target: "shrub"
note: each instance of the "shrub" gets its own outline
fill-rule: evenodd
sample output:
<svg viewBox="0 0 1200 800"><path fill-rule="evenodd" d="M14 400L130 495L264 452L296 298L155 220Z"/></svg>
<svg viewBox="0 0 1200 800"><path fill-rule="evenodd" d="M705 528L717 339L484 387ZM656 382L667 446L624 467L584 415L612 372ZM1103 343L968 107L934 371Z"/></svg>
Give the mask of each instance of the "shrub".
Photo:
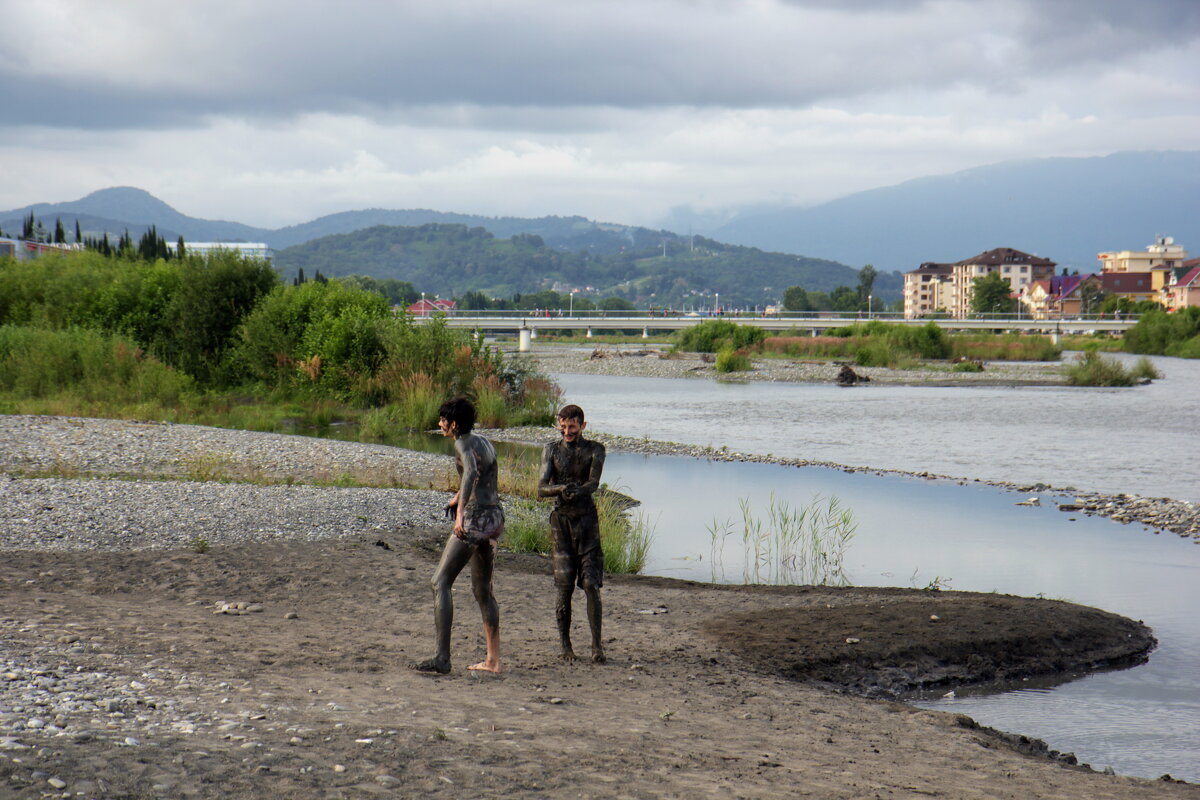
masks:
<svg viewBox="0 0 1200 800"><path fill-rule="evenodd" d="M1066 368L1068 385L1083 386L1126 387L1138 383L1139 379L1132 370L1127 369L1116 360L1104 357L1095 351L1088 351L1077 357L1073 363Z"/></svg>
<svg viewBox="0 0 1200 800"><path fill-rule="evenodd" d="M719 373L727 373L741 371L749 371L752 367L750 358L742 352L734 350L731 348L724 348L717 355L715 363L715 370Z"/></svg>
<svg viewBox="0 0 1200 800"><path fill-rule="evenodd" d="M755 326L747 325L739 325L726 320L708 320L683 330L678 335L676 348L683 351L696 352L715 353L727 348L736 350L749 348L759 344L765 339L765 331Z"/></svg>
<svg viewBox="0 0 1200 800"><path fill-rule="evenodd" d="M1200 336L1200 307L1190 307L1169 314L1163 309L1154 309L1144 314L1135 325L1126 332L1124 340L1124 349L1128 352L1151 355L1173 355L1185 357L1197 357L1183 353L1200 353L1200 344L1188 346L1188 341Z"/></svg>

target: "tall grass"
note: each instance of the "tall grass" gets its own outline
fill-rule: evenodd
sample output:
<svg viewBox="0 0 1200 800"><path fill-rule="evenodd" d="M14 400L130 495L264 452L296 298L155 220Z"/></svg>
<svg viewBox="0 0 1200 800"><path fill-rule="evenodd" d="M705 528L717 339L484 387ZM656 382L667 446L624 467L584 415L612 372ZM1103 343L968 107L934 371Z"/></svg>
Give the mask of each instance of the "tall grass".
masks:
<svg viewBox="0 0 1200 800"><path fill-rule="evenodd" d="M1111 387L1128 387L1160 376L1147 357L1143 357L1131 368L1127 368L1115 359L1107 358L1092 349L1079 356L1065 368L1068 384L1076 386Z"/></svg>
<svg viewBox="0 0 1200 800"><path fill-rule="evenodd" d="M1063 349L1048 336L1015 334L959 334L949 337L950 357L974 360L999 361L1058 361Z"/></svg>
<svg viewBox="0 0 1200 800"><path fill-rule="evenodd" d="M743 559L743 583L763 584L847 585L849 581L845 569L845 553L858 527L850 509L844 508L835 496L825 500L817 496L809 505L795 508L777 500L772 493L765 520L756 517L747 498L738 500L742 516L740 529L730 521L722 523L715 521L709 528L713 582L725 581L724 556L730 538L741 547Z"/></svg>
<svg viewBox="0 0 1200 800"><path fill-rule="evenodd" d="M550 503L535 499L539 462L523 457L516 459L507 459L500 469L502 493L517 496L506 504L506 529L500 544L509 551L547 555L551 552L549 521ZM594 495L606 572L635 574L643 571L653 537L653 526L641 515L630 515L630 502L623 494L602 488Z"/></svg>
<svg viewBox="0 0 1200 800"><path fill-rule="evenodd" d="M99 403L173 405L197 394L194 380L146 353L127 338L88 329L75 328L47 330L3 324L0 328L0 391L21 399L68 397L85 404Z"/></svg>
<svg viewBox="0 0 1200 800"><path fill-rule="evenodd" d="M834 329L830 335L813 337L793 335L766 338L762 344L762 352L796 358L832 359L852 361L861 366L904 368L912 366L919 360L938 360L942 359L1056 361L1061 357L1061 349L1046 336L974 334L947 335L933 322L917 327L873 321Z"/></svg>

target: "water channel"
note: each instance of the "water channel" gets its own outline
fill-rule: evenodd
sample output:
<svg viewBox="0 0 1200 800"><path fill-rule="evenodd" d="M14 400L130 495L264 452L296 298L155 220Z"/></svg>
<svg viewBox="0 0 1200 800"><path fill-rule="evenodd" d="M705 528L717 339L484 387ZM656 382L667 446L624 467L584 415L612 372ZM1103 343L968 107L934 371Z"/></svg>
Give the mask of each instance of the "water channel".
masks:
<svg viewBox="0 0 1200 800"><path fill-rule="evenodd" d="M556 375L568 401L582 404L593 427L604 432L876 468L930 472L964 478L961 483L819 468L612 454L605 480L639 499L656 536L647 573L740 583L744 572L735 550L714 561L711 531L717 523L740 520L742 498L762 517L772 498L797 507L832 495L852 510L859 527L846 555L847 578L855 585L927 586L932 582L955 589L1063 598L1146 621L1161 642L1147 664L1132 669L1096 674L1063 683L920 701L923 706L966 713L985 725L1037 737L1093 766L1153 779L1163 774L1200 782L1200 546L1172 534L1156 534L1143 527L1057 511L1054 493L1041 494L1041 506L1016 506L1027 497L970 481L976 478L1200 500L1200 362L1155 359L1165 379L1133 389L868 387L849 389L820 385L725 384L693 380Z"/></svg>

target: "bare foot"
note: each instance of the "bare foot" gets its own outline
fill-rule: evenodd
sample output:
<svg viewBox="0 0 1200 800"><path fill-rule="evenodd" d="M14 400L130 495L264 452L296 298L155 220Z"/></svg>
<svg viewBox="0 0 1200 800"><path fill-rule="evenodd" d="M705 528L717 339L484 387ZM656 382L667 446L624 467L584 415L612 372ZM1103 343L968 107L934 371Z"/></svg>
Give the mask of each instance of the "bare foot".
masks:
<svg viewBox="0 0 1200 800"><path fill-rule="evenodd" d="M602 647L598 645L594 645L592 649L592 655L591 659L593 663L601 664L606 663L606 656Z"/></svg>
<svg viewBox="0 0 1200 800"><path fill-rule="evenodd" d="M572 648L569 645L564 647L559 658L566 663L573 663L578 659Z"/></svg>
<svg viewBox="0 0 1200 800"><path fill-rule="evenodd" d="M410 668L416 671L429 673L444 674L448 674L451 670L450 664L435 658L432 658L425 661L411 664Z"/></svg>
<svg viewBox="0 0 1200 800"><path fill-rule="evenodd" d="M486 660L467 667L468 670L479 671L486 671L498 674L502 671L500 660L498 659L494 661Z"/></svg>

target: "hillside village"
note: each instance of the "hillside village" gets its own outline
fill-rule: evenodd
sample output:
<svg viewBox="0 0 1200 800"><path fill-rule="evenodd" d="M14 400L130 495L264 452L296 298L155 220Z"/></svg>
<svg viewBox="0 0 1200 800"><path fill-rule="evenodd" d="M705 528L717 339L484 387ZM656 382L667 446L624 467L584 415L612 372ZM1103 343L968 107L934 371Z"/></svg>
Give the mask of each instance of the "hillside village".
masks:
<svg viewBox="0 0 1200 800"><path fill-rule="evenodd" d="M1098 253L1100 272L1091 274L1055 274L1057 264L1052 260L1009 248L997 248L954 263L927 262L904 274L904 315L906 319L941 316L964 318L973 312L995 310L975 308L976 282L995 274L1008 283L1010 308L1033 319L1050 319L1108 313L1119 315L1151 302L1172 312L1182 308L1200 306L1200 258L1189 259L1185 248L1168 236L1161 236L1142 251L1128 250Z"/></svg>

